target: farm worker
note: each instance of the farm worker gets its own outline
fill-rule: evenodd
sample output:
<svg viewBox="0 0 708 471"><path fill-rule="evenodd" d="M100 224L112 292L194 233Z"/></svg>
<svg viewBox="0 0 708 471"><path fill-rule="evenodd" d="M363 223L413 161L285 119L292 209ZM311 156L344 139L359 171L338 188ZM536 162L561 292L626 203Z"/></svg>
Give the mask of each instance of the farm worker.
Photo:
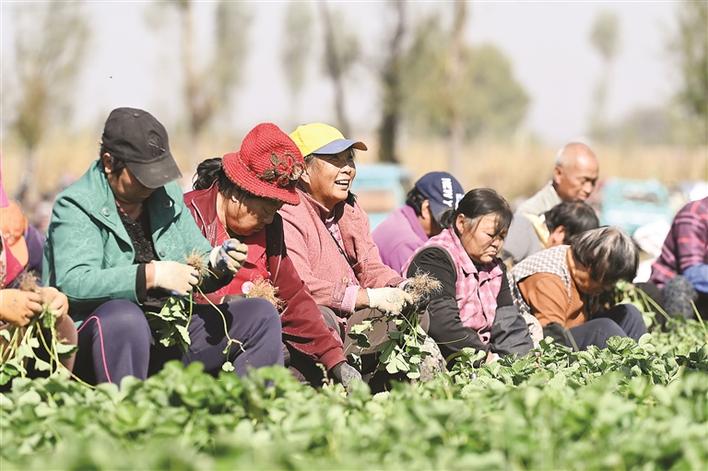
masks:
<svg viewBox="0 0 708 471"><path fill-rule="evenodd" d="M75 345L77 341L76 329L68 314L69 304L66 296L55 288L49 287L40 287L34 291L18 289L20 275L26 270L27 262L30 258L24 236L24 224L16 225L17 221L9 221L3 220L0 229L0 330L12 326L24 327L28 325L34 317L42 313L44 306L48 306L57 316L56 326L59 342ZM0 175L0 213L3 217L24 218L17 206L8 213L4 211L13 207L8 199L5 192L1 173ZM75 354L62 358L62 362L68 369L72 370ZM20 227L21 231L6 233L6 227Z"/></svg>
<svg viewBox="0 0 708 471"><path fill-rule="evenodd" d="M672 304L689 305L688 300L693 300L700 316L705 319L708 315L708 197L699 200L690 202L680 209L672 222L671 229L664 242L660 255L652 266L651 281L663 289L664 305L668 304L669 299L681 294L687 299L682 302L675 300ZM681 293L671 293L671 291L680 291L672 288L680 286L677 282L681 276L689 283L695 292ZM693 314L689 307L684 315L690 318ZM668 314L677 314L675 311Z"/></svg>
<svg viewBox="0 0 708 471"><path fill-rule="evenodd" d="M296 268L318 305L327 307L326 317L344 339L345 354L353 353L374 354L388 339L394 323L381 322L382 313L399 314L412 297L402 288L406 280L389 267L383 264L370 234L367 214L358 204L350 190L356 174L355 151L368 149L363 142L347 139L334 127L319 122L299 126L290 135L304 157L305 167L296 190L301 201L296 205L287 205L280 210L284 223L285 239L289 254ZM353 326L365 320L373 320L373 330L367 334L370 346L359 351L347 334ZM420 323L425 330L428 324L424 317Z"/></svg>
<svg viewBox="0 0 708 471"><path fill-rule="evenodd" d="M587 145L577 142L570 142L560 149L557 155L551 180L538 192L519 206L516 211L505 242L503 259L507 260L512 263L517 263L532 254L537 246L537 238L530 224L524 222L523 218L538 217L558 204L567 201L586 201L592 193L598 180L599 166L596 156Z"/></svg>
<svg viewBox="0 0 708 471"><path fill-rule="evenodd" d="M572 237L587 230L599 228L599 220L593 208L583 201L569 201L559 203L539 216L528 214L523 217L515 218L513 224L536 237L528 239L530 255L544 249L563 244L569 245Z"/></svg>
<svg viewBox="0 0 708 471"><path fill-rule="evenodd" d="M58 195L52 214L45 251L45 280L68 295L74 320L81 321L76 372L89 381L118 383L128 375L143 379L168 359L181 359L185 364L200 360L209 372L229 361L238 375L244 375L251 368L282 364L280 320L273 306L263 299L245 299L218 306L229 326L226 333L221 315L208 305L194 305L188 331L191 343L186 352L176 346L164 347L151 329L145 311L159 312L170 295L185 298L199 285L204 292L210 292L228 283L246 258L246 247L233 238L213 249L202 235L184 204L177 180L181 175L169 149L167 132L160 122L145 110L118 107L109 114L102 135L99 158L80 179ZM205 275L185 261L195 252L198 260L209 268ZM227 335L241 343L240 347L230 348Z"/></svg>
<svg viewBox="0 0 708 471"><path fill-rule="evenodd" d="M248 296L250 289L257 290L258 283L268 282L279 300L283 338L289 357L286 362L304 378L321 371L315 364L320 362L332 376L347 386L353 379L360 379L360 373L346 363L341 340L332 334L287 253L284 239L282 218L277 212L284 204L295 205L301 200L294 187L304 168L304 161L298 148L288 136L274 124L262 123L253 128L245 137L239 150L225 154L222 158L205 159L198 167L193 190L185 195L185 202L202 232L215 247L234 236L248 246L247 259L229 284L207 296L215 302L221 302L225 296Z"/></svg>
<svg viewBox="0 0 708 471"><path fill-rule="evenodd" d="M572 239L571 245L559 245L536 253L515 266L511 272L513 280L512 294L521 311L533 314L543 326L545 335L554 337L568 346L582 350L591 345L605 348L608 339L613 336L629 337L636 340L647 331L639 309L630 304L618 304L606 310L598 308L597 296L611 289L618 280L633 280L638 264L638 252L631 238L621 230L613 227L602 227L581 233Z"/></svg>
<svg viewBox="0 0 708 471"><path fill-rule="evenodd" d="M385 220L380 223L372 233L372 237L378 248L383 262L397 272L401 272L404 264L410 259L411 255L431 237L438 235L442 230L441 219L444 213L455 209L464 195L464 191L457 179L447 172L430 172L418 179L412 189L408 192L405 204L388 216Z"/></svg>
<svg viewBox="0 0 708 471"><path fill-rule="evenodd" d="M487 352L487 362L508 354L526 354L534 347L527 323L514 305L507 278L505 266L499 257L500 251L512 217L512 212L506 200L492 189L482 188L472 190L465 194L456 210L446 214L442 222L444 228L440 234L431 238L417 250L403 268L409 277L419 272L429 273L442 283L442 290L432 295L428 309L430 316L429 334L437 342L445 358L467 347Z"/></svg>

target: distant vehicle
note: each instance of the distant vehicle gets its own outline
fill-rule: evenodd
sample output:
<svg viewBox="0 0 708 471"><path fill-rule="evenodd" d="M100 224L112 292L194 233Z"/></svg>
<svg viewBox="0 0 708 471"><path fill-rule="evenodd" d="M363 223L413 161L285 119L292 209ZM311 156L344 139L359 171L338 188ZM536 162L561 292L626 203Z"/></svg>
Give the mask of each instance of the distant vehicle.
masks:
<svg viewBox="0 0 708 471"><path fill-rule="evenodd" d="M617 226L623 229L631 235L638 227L660 222L670 224L673 216L668 190L664 185L655 180L633 180L616 178L608 180L602 187L600 217L601 224Z"/></svg>
<svg viewBox="0 0 708 471"><path fill-rule="evenodd" d="M404 204L407 192L410 187L410 176L407 170L397 164L359 164L352 188L352 192L356 195L358 203L368 213L370 226L372 230L392 211Z"/></svg>

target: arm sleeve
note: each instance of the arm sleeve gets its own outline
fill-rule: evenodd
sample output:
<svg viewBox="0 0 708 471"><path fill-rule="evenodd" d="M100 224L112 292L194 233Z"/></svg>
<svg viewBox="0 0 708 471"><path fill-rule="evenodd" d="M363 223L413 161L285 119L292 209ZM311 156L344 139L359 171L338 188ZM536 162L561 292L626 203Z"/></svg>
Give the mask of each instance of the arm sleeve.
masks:
<svg viewBox="0 0 708 471"><path fill-rule="evenodd" d="M513 306L514 305L513 298L511 292L507 270L505 264L500 262L499 265L501 268L503 273L502 278L502 282L500 290L497 297L497 307L500 308L500 307Z"/></svg>
<svg viewBox="0 0 708 471"><path fill-rule="evenodd" d="M419 272L428 273L442 283L442 290L432 295L428 308L430 319L429 335L437 342L441 350L446 357L466 347L470 347L479 350L488 351L490 346L482 342L475 331L462 325L459 315L459 310L456 299L456 271L448 255L441 248L430 247L423 250L416 255L408 269L407 275L412 276Z"/></svg>
<svg viewBox="0 0 708 471"><path fill-rule="evenodd" d="M708 249L708 233L706 233L706 225L692 217L684 216L676 218L673 230L677 233L676 242L676 260L681 274L689 268L693 266L705 263Z"/></svg>
<svg viewBox="0 0 708 471"><path fill-rule="evenodd" d="M327 280L316 277L311 267L307 249L308 241L306 233L291 219L297 216L287 211L282 211L283 227L288 254L300 277L308 288L317 304L329 307L348 315L353 312L343 309L343 301L347 287L351 286L348 280Z"/></svg>
<svg viewBox="0 0 708 471"><path fill-rule="evenodd" d="M491 333L491 340L492 350L496 353L503 355L516 354L523 355L529 352L533 347L533 342L526 322L519 312L513 301L505 267L501 262L503 273L501 289L497 297L497 307Z"/></svg>
<svg viewBox="0 0 708 471"><path fill-rule="evenodd" d="M178 188L174 196L175 204L181 206L181 210L175 223L184 240L187 251L186 256L193 251L201 252L205 266L209 266L209 255L213 247L207 238L206 238L197 224L192 213L187 207L181 194L181 190ZM219 277L215 276L210 269L209 272L204 278L200 286L204 293L211 293L225 286L232 281L233 275L228 272Z"/></svg>
<svg viewBox="0 0 708 471"><path fill-rule="evenodd" d="M533 315L538 319L543 327L551 323L557 323L565 327L567 317L566 308L569 301L567 293L562 281L559 277L548 273L537 273L526 278L518 283L519 290L524 299L531 309Z"/></svg>
<svg viewBox="0 0 708 471"><path fill-rule="evenodd" d="M398 273L382 262L379 251L371 236L368 216L359 206L355 205L352 220L346 223L342 219L340 223L340 228L344 234L349 233L351 237L344 237L346 247L346 240L350 240L354 246L353 251L356 257L357 263L352 267L361 286L367 288L378 288L388 286L398 286L404 279Z"/></svg>
<svg viewBox="0 0 708 471"><path fill-rule="evenodd" d="M296 270L290 258L286 254L280 261L277 278L274 282L278 289L280 297L285 301L286 306L281 315L281 319L284 341L297 350L323 364L328 370L345 360L342 343L337 340L338 335L332 333L325 323L319 309Z"/></svg>
<svg viewBox="0 0 708 471"><path fill-rule="evenodd" d="M45 249L44 280L49 286L54 286L66 295L73 302L101 302L113 299L127 299L138 303L135 289L138 264L124 264L103 269L104 246L101 230L87 213L69 198L60 198L55 204Z"/></svg>
<svg viewBox="0 0 708 471"><path fill-rule="evenodd" d="M45 243L45 238L36 227L30 225L25 233L25 238L28 250L29 258L28 260L27 271L31 271L35 273L40 277L42 273L42 267L43 247Z"/></svg>

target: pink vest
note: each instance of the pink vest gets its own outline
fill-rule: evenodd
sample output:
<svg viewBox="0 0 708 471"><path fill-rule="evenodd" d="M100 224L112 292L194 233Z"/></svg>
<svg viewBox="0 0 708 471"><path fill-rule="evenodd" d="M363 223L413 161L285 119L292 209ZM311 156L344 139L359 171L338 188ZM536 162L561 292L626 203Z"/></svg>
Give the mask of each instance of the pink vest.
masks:
<svg viewBox="0 0 708 471"><path fill-rule="evenodd" d="M495 316L497 305L497 297L500 291L503 278L503 272L500 266L501 261L477 268L466 252L454 230L451 228L443 230L439 235L431 238L420 248L416 252L406 264L403 270L405 274L410 264L417 253L431 246L442 248L448 253L454 263L457 275L456 284L456 299L462 324L476 331L481 341L488 343L491 336L491 329Z"/></svg>

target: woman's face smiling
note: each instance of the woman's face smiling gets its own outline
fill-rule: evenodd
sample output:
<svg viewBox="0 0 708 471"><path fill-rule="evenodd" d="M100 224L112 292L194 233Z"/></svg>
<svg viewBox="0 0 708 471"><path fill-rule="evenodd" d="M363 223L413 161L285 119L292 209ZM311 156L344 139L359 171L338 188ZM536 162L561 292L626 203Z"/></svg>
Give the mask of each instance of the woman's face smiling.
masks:
<svg viewBox="0 0 708 471"><path fill-rule="evenodd" d="M354 161L354 150L350 148L337 154L325 155L315 154L313 158L308 164L302 179L309 187L309 194L317 201L331 211L337 204L347 199L351 186L356 174L356 167Z"/></svg>

